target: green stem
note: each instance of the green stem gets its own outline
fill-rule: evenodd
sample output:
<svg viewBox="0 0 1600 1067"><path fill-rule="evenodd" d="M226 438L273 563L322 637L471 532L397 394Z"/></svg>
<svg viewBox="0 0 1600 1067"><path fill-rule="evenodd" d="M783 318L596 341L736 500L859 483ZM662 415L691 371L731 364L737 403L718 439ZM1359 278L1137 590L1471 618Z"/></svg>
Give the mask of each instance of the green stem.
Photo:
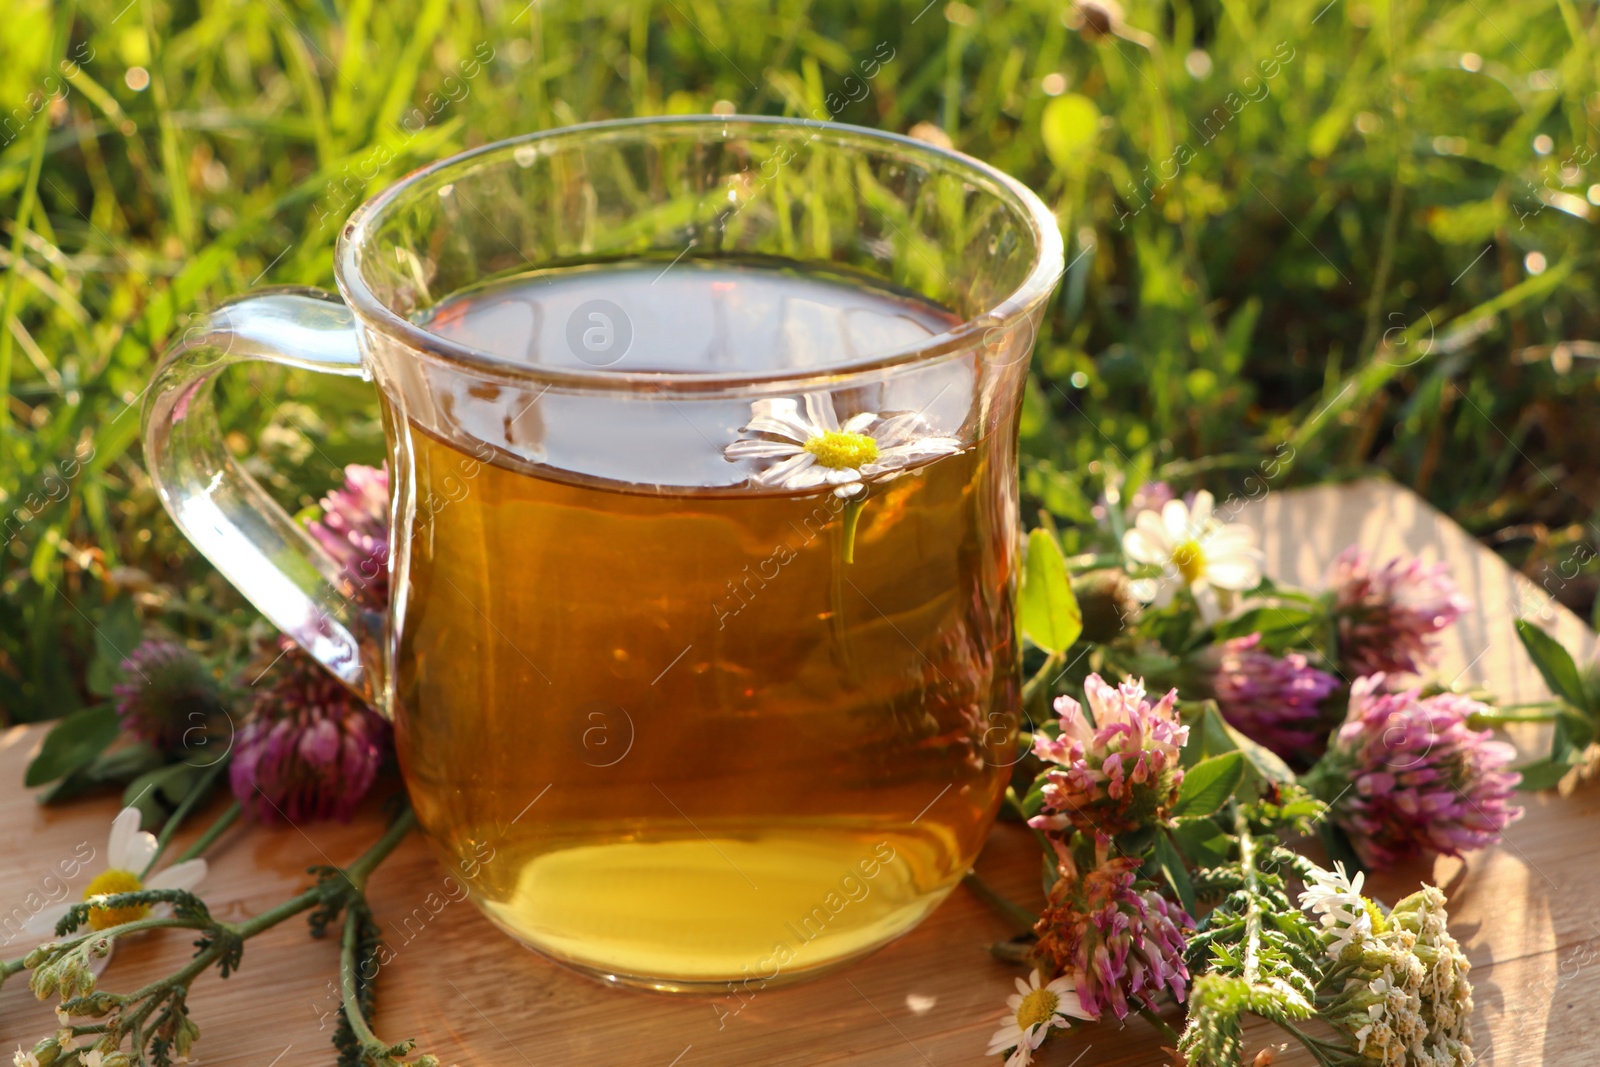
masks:
<svg viewBox="0 0 1600 1067"><path fill-rule="evenodd" d="M1139 1015L1160 1031L1162 1035L1170 1041L1175 1049L1180 1038L1179 1034L1153 1011L1148 1008L1141 1007L1138 1011Z"/></svg>
<svg viewBox="0 0 1600 1067"><path fill-rule="evenodd" d="M347 906L341 948L340 968L341 1000L343 1012L355 1037L365 1049L387 1048L369 1027L360 1005L357 989L356 970L360 962L357 958L360 938L360 930L364 917L361 907Z"/></svg>
<svg viewBox="0 0 1600 1067"><path fill-rule="evenodd" d="M1242 940L1244 952L1242 978L1250 986L1257 984L1259 964L1259 948L1262 920L1260 904L1261 893L1255 866L1255 844L1243 806L1236 806L1235 827L1240 850L1240 868L1244 878L1247 903L1244 916L1245 930Z"/></svg>
<svg viewBox="0 0 1600 1067"><path fill-rule="evenodd" d="M145 880L164 852L175 834L189 814L210 791L219 776L227 770L228 763L227 759L219 759L193 784L163 826L157 838L156 848L149 861L139 875L141 882Z"/></svg>
<svg viewBox="0 0 1600 1067"><path fill-rule="evenodd" d="M1474 713L1468 717L1469 728L1478 729L1513 723L1536 723L1551 722L1560 717L1558 712L1539 714L1504 714L1494 711L1482 713Z"/></svg>
<svg viewBox="0 0 1600 1067"><path fill-rule="evenodd" d="M242 805L235 799L198 839L180 854L175 862L180 863L199 856L238 819L242 811Z"/></svg>
<svg viewBox="0 0 1600 1067"><path fill-rule="evenodd" d="M1039 918L1036 914L1006 898L993 889L974 871L970 868L963 878L963 883L977 896L1003 915L1018 923L1023 929L1032 930L1037 923Z"/></svg>
<svg viewBox="0 0 1600 1067"><path fill-rule="evenodd" d="M1030 708L1040 692L1048 688L1049 683L1053 680L1052 676L1065 661L1065 653L1051 652L1034 676L1024 685L1022 693L1022 703L1024 708Z"/></svg>
<svg viewBox="0 0 1600 1067"><path fill-rule="evenodd" d="M860 515L865 502L865 494L861 494L846 503L842 515L841 538L841 559L844 564L854 563L854 546Z"/></svg>

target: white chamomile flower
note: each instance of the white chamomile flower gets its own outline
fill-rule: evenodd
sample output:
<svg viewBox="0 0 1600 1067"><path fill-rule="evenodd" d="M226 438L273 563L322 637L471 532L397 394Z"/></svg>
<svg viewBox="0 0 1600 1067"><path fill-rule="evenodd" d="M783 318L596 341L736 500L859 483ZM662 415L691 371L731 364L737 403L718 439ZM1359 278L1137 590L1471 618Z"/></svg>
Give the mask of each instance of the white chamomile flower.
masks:
<svg viewBox="0 0 1600 1067"><path fill-rule="evenodd" d="M140 830L140 813L135 808L124 808L113 821L106 852L107 868L90 881L83 894L82 900L145 889L177 889L193 891L207 875L207 862L203 859L190 859L144 877L144 873L158 849L155 835ZM116 925L171 911L165 904L152 907L141 905L127 908L94 908L89 911L88 926L96 930L106 930ZM53 936L56 924L72 906L72 902L64 901L41 910L30 917L22 927L24 933L44 937ZM108 960L109 956L91 960L91 968L98 974Z"/></svg>
<svg viewBox="0 0 1600 1067"><path fill-rule="evenodd" d="M1342 863L1336 863L1334 871L1311 867L1306 888L1299 896L1302 909L1319 916L1325 931L1334 935L1326 947L1330 958L1338 959L1345 947L1372 935L1372 922L1367 903L1361 892L1365 872L1358 872L1353 880L1349 878Z"/></svg>
<svg viewBox="0 0 1600 1067"><path fill-rule="evenodd" d="M1071 975L1064 975L1041 987L1041 973L1035 968L1026 982L1020 978L1015 979L1018 992L1007 999L1008 1013L1002 1017L1000 1029L993 1035L987 1053L991 1056L1011 1050L1004 1067L1027 1067L1033 1053L1042 1043L1052 1028L1065 1029L1069 1024L1069 1017L1085 1020L1094 1018L1082 1008Z"/></svg>
<svg viewBox="0 0 1600 1067"><path fill-rule="evenodd" d="M922 416L914 412L885 413L861 412L840 423L830 394L807 393L802 404L791 398L763 399L752 403L752 419L740 431L749 435L725 447L724 456L731 461L754 460L765 464L751 479L759 485L800 491L829 485L840 498L851 498L863 492L867 481L884 477L933 459L963 450L961 439L934 432Z"/></svg>
<svg viewBox="0 0 1600 1067"><path fill-rule="evenodd" d="M1160 577L1135 580L1132 591L1142 600L1165 607L1180 583L1188 587L1207 622L1221 615L1215 590L1241 592L1254 588L1262 580L1261 553L1255 544L1255 531L1241 524L1223 524L1214 517L1214 498L1207 490L1196 493L1192 507L1179 500L1166 501L1159 514L1151 509L1138 513L1134 527L1123 535L1123 549L1131 561L1163 568Z"/></svg>

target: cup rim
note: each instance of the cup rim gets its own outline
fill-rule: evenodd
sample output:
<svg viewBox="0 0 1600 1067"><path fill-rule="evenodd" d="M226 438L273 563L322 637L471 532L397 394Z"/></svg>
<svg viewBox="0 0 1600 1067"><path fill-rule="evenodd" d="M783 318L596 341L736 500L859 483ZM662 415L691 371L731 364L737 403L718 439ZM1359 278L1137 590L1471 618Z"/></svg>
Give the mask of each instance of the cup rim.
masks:
<svg viewBox="0 0 1600 1067"><path fill-rule="evenodd" d="M1011 175L969 155L897 134L854 125L809 119L759 116L681 115L604 120L540 131L481 145L414 170L360 205L343 226L336 246L334 271L337 287L359 322L384 334L426 360L504 380L527 381L591 391L702 393L775 386L815 387L952 354L997 331L1007 335L1047 297L1063 273L1064 245L1055 217L1038 195ZM361 250L386 211L417 185L446 171L536 142L651 127L693 129L720 125L727 138L768 128L805 129L838 137L865 138L939 160L987 181L1027 221L1037 249L1032 267L1018 286L990 308L922 341L888 350L869 360L833 367L755 372L628 371L544 367L516 362L435 334L392 310L368 286L359 266Z"/></svg>

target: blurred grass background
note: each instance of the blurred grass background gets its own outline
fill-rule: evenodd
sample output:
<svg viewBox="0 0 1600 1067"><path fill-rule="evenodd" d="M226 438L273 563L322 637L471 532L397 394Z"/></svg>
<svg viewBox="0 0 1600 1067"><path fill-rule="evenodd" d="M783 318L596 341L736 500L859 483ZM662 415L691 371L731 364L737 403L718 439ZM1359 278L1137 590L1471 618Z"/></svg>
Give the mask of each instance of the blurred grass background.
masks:
<svg viewBox="0 0 1600 1067"><path fill-rule="evenodd" d="M167 522L140 464L137 408L159 350L220 299L265 284L331 285L331 247L340 223L361 200L422 162L511 134L608 117L713 110L818 116L948 141L1022 178L1056 208L1072 264L1039 343L1024 429L1024 501L1070 525L1093 522L1096 500L1154 477L1244 500L1293 484L1383 470L1426 495L1566 603L1591 611L1600 568L1590 547L1600 492L1594 237L1600 24L1594 3L1535 0L1485 9L1473 0L1137 0L1125 11L1035 0L895 4L870 0L616 0L259 0L9 0L0 28L0 394L0 530L0 720L53 718L91 701L85 670L137 607L146 620L212 643L245 632L253 616ZM222 390L231 445L291 508L312 505L346 462L381 456L375 405L363 383L254 368L235 371Z"/></svg>

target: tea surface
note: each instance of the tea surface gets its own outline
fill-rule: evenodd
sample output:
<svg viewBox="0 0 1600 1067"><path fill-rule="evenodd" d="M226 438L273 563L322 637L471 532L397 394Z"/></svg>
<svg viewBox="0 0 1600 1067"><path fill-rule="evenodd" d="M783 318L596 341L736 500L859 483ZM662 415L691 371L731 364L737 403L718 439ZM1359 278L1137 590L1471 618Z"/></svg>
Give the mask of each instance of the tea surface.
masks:
<svg viewBox="0 0 1600 1067"><path fill-rule="evenodd" d="M412 537L396 550L396 573L405 582L396 646L397 743L422 825L498 923L546 953L604 976L675 987L791 977L856 956L903 932L935 906L969 866L1005 787L1020 695L1012 595L1017 516L1012 487L1013 442L1001 433L871 488L860 508L851 563L843 559L846 502L830 492L756 491L710 441L681 464L709 472L702 487L602 479L435 437L410 424L393 462L415 479ZM667 273L682 287L654 315L669 316L674 336L632 351L622 362L693 371L730 358L745 370L836 362L852 322L875 322L891 348L949 325L946 313L896 295L784 270L699 264ZM600 297L636 311L651 274L627 267L508 282L440 307L429 327L488 349L553 361L557 334L500 335L513 306L534 306L529 323ZM810 341L781 344L784 300L806 300ZM719 335L722 347L684 340ZM862 344L850 361L880 348Z"/></svg>

